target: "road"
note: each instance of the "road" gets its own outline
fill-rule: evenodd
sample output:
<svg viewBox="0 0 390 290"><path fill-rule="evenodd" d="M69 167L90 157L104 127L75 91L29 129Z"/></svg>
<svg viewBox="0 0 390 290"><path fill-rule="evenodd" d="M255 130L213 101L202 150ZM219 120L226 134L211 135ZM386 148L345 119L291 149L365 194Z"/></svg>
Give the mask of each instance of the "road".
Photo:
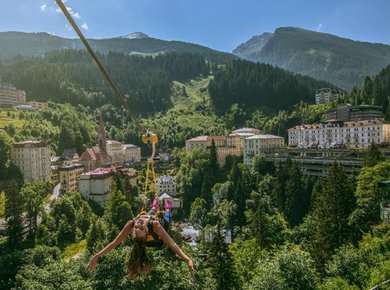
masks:
<svg viewBox="0 0 390 290"><path fill-rule="evenodd" d="M53 189L52 194L50 197L50 202L49 202L45 204L44 208L47 213L50 211L50 205L51 201L52 201L58 198L60 193L60 184L57 184ZM5 234L6 230L6 220L4 219L0 219L0 235L3 234ZM41 217L38 217L38 224L40 223L41 219Z"/></svg>

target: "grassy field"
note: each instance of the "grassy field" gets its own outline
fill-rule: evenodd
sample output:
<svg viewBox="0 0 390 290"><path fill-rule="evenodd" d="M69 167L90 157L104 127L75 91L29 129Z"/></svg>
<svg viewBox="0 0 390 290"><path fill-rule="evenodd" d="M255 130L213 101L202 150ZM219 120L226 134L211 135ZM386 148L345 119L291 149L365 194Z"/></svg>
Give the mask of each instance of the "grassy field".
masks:
<svg viewBox="0 0 390 290"><path fill-rule="evenodd" d="M15 110L6 110L8 111L2 110L0 108L0 129L4 129L7 124L12 123L15 125L16 129L17 130L18 130L23 126L24 122L24 120L20 120L19 117L19 112ZM8 117L7 112L9 112L9 116Z"/></svg>
<svg viewBox="0 0 390 290"><path fill-rule="evenodd" d="M65 260L69 260L69 259L77 257L77 256L85 251L87 246L87 241L85 240L81 240L80 242L76 243L66 246L64 250L61 255L61 258Z"/></svg>
<svg viewBox="0 0 390 290"><path fill-rule="evenodd" d="M210 100L207 89L209 83L212 77L206 78L199 78L186 83L183 83L176 81L173 82L173 96L171 100L173 104L176 109L192 110L198 106L205 107L209 107L209 100Z"/></svg>

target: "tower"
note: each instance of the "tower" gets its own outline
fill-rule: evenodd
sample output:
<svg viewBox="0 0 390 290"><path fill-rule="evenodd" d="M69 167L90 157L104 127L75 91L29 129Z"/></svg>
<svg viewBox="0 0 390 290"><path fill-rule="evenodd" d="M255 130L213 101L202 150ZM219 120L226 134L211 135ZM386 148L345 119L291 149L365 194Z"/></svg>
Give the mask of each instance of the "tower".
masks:
<svg viewBox="0 0 390 290"><path fill-rule="evenodd" d="M106 152L106 136L105 132L104 123L102 115L102 112L100 112L100 116L99 127L97 139L97 145L101 148L103 148Z"/></svg>

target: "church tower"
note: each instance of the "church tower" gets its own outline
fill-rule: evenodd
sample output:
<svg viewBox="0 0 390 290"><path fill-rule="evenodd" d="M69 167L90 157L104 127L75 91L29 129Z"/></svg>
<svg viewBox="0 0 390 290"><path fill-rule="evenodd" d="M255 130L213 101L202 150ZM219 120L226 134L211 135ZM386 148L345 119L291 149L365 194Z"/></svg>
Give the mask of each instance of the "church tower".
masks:
<svg viewBox="0 0 390 290"><path fill-rule="evenodd" d="M102 112L100 112L100 116L99 127L97 139L97 145L101 148L103 148L106 152L106 136L105 132L104 123L102 115Z"/></svg>

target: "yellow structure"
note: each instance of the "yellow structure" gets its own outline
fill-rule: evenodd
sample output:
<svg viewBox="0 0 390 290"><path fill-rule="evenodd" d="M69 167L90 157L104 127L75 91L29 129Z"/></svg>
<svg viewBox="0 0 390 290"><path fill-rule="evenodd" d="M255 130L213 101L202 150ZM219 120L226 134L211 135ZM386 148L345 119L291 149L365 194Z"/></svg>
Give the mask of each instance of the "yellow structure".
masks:
<svg viewBox="0 0 390 290"><path fill-rule="evenodd" d="M59 173L61 190L64 191L78 191L79 189L79 182L81 174L83 174L84 170L84 166L81 164L76 164L78 163L74 164L64 165L58 169Z"/></svg>

